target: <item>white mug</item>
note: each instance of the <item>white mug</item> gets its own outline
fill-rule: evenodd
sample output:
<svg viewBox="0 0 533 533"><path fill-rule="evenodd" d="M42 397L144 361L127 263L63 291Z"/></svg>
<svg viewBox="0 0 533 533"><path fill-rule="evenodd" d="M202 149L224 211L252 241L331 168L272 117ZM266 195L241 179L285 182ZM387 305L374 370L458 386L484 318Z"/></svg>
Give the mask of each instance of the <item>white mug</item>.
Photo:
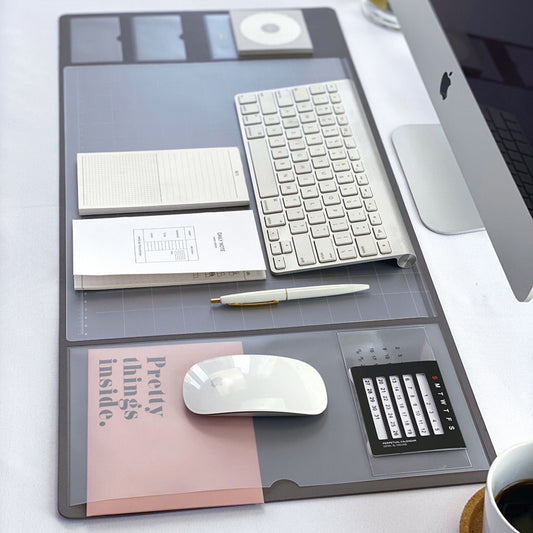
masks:
<svg viewBox="0 0 533 533"><path fill-rule="evenodd" d="M498 508L495 499L502 490L520 481L533 479L533 440L516 445L505 451L495 459L490 468L488 473L485 491L484 501L483 524L482 533L520 533L505 518Z"/></svg>

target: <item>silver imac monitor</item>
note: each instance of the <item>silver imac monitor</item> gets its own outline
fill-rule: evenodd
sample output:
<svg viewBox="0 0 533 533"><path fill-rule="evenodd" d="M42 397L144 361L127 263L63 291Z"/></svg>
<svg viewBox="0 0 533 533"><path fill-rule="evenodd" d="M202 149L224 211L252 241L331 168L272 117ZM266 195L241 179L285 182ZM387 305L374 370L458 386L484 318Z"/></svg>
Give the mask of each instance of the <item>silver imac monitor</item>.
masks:
<svg viewBox="0 0 533 533"><path fill-rule="evenodd" d="M393 142L423 222L434 231L451 234L486 229L515 296L520 301L529 301L533 296L533 33L533 1L525 0L391 0L391 6L399 22L440 121L440 125L409 125L394 132Z"/></svg>

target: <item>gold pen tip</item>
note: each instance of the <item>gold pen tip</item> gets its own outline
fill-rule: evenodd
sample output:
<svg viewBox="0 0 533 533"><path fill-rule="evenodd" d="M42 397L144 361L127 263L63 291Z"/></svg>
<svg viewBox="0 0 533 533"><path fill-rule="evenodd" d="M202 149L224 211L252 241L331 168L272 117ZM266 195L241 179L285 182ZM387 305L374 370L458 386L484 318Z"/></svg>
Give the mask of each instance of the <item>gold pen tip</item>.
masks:
<svg viewBox="0 0 533 533"><path fill-rule="evenodd" d="M212 303L221 303L221 299L219 298L213 298L209 301Z"/></svg>

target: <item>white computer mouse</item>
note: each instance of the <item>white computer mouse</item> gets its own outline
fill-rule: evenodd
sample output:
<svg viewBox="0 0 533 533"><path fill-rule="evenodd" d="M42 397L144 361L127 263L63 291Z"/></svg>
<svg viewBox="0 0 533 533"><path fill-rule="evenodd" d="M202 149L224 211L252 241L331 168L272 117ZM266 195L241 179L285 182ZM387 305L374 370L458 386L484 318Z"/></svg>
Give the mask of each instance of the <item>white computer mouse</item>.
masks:
<svg viewBox="0 0 533 533"><path fill-rule="evenodd" d="M188 409L197 414L208 415L244 415L267 416L290 415L318 415L327 408L327 394L324 382L317 370L307 363L292 358L270 355L248 354L238 354L218 357L202 361L192 366L185 375L183 386L183 398Z"/></svg>

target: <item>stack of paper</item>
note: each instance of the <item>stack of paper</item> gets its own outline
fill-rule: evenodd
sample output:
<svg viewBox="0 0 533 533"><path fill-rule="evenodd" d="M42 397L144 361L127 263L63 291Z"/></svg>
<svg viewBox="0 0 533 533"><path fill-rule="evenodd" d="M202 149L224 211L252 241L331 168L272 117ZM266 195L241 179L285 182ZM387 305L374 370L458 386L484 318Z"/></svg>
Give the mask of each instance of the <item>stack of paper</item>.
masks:
<svg viewBox="0 0 533 533"><path fill-rule="evenodd" d="M193 209L246 205L250 203L239 150L235 147L146 151L85 153L77 154L78 206L80 215Z"/></svg>
<svg viewBox="0 0 533 533"><path fill-rule="evenodd" d="M81 290L145 287L264 279L266 269L252 211L207 212L188 214L73 220L73 261L74 289Z"/></svg>

